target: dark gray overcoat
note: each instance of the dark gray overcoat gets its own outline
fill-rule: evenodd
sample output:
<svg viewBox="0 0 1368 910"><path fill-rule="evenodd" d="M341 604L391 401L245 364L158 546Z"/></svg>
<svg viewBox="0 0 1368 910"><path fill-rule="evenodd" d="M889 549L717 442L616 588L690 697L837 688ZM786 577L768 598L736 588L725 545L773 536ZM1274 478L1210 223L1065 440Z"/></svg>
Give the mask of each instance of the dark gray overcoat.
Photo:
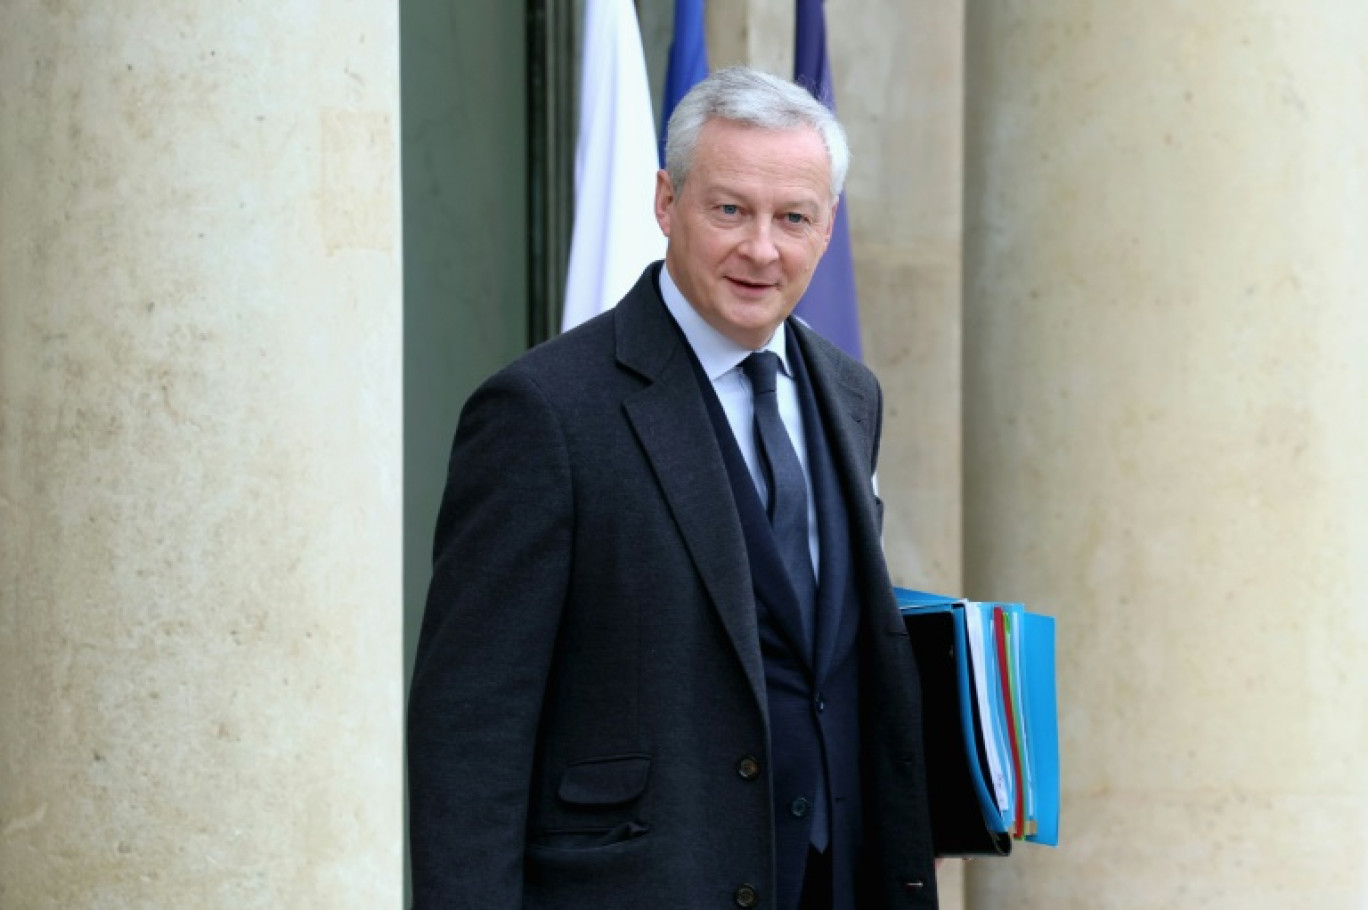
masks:
<svg viewBox="0 0 1368 910"><path fill-rule="evenodd" d="M409 701L408 749L414 900L417 910L696 910L768 905L773 891L772 813L764 678L747 553L725 468L685 343L658 294L655 264L615 309L529 352L484 383L466 403L456 435L436 534L434 567ZM862 724L866 831L861 891L872 908L928 908L936 905L915 666L894 601L880 543L881 509L871 487L881 428L881 395L874 375L801 324L794 324L848 503L852 560L861 595Z"/></svg>

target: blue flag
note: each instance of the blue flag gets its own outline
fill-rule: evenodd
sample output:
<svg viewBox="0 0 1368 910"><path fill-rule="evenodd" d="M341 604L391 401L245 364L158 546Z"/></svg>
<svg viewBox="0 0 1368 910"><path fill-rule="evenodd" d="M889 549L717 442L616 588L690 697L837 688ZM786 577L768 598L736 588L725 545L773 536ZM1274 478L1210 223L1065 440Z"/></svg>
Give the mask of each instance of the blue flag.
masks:
<svg viewBox="0 0 1368 910"><path fill-rule="evenodd" d="M830 243L795 313L826 338L857 359L862 358L855 284L846 204L844 194L839 205ZM797 0L795 51L795 81L809 89L816 97L834 111L835 103L827 50L826 29L822 0Z"/></svg>
<svg viewBox="0 0 1368 910"><path fill-rule="evenodd" d="M676 0L673 37L670 51L663 99L659 146L660 166L664 168L668 122L677 104L692 87L708 75L708 66L704 27L704 0Z"/></svg>

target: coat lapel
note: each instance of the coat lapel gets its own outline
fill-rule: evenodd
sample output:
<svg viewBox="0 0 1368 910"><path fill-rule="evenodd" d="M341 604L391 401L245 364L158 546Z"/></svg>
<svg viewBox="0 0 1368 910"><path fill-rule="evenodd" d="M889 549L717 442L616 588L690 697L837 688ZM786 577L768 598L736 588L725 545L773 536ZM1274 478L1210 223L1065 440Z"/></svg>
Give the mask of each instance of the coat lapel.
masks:
<svg viewBox="0 0 1368 910"><path fill-rule="evenodd" d="M686 344L660 299L656 283L657 266L651 267L615 310L618 365L640 375L649 384L623 401L626 415L644 449L693 562L735 648L762 714L766 709L763 667L758 644L758 631L745 544L722 457L694 374Z"/></svg>
<svg viewBox="0 0 1368 910"><path fill-rule="evenodd" d="M825 426L835 473L841 485L847 514L852 563L850 567L861 581L869 579L870 555L880 557L873 562L882 565L882 549L872 489L870 453L879 429L869 423L878 420L878 402L871 401L846 361L828 351L812 330L795 320L790 320L794 336L799 341L816 403ZM818 665L823 665L834 640L834 629L820 629L818 639L822 651Z"/></svg>
<svg viewBox="0 0 1368 910"><path fill-rule="evenodd" d="M800 392L799 399L807 440L807 453L820 541L820 569L816 603L813 651L814 676L818 688L822 686L829 668L846 607L846 587L849 569L849 535L847 515L842 485L834 463L826 418L816 398L815 383L803 345L796 342L796 332L790 332L791 361Z"/></svg>

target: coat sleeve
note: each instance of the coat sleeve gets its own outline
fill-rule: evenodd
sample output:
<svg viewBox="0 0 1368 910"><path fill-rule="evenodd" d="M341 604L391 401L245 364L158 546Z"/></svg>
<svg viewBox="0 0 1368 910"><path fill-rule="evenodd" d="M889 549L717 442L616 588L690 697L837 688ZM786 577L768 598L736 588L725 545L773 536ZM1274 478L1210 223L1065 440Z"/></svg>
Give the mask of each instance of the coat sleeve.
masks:
<svg viewBox="0 0 1368 910"><path fill-rule="evenodd" d="M532 378L505 370L480 387L464 408L455 438L434 542L434 568L422 625L408 707L408 752L412 878L415 908L521 908L523 855L534 743L559 621L567 590L572 539L573 500L568 452L556 415Z"/></svg>

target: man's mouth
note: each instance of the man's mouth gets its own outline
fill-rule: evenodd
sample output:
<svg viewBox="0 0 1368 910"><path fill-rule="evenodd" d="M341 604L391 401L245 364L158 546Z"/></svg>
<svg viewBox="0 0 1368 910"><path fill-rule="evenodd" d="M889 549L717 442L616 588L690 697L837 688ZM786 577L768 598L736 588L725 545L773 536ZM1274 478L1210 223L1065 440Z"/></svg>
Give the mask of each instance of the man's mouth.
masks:
<svg viewBox="0 0 1368 910"><path fill-rule="evenodd" d="M775 282L760 282L738 277L729 276L727 280L743 291L756 292L760 292L769 290L775 287Z"/></svg>

